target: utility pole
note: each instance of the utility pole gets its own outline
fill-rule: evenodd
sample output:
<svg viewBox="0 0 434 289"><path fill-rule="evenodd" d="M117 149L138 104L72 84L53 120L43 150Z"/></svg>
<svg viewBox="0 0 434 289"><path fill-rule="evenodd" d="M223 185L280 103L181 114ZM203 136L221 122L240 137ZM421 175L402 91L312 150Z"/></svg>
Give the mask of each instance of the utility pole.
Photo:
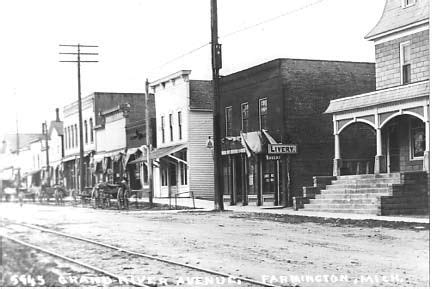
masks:
<svg viewBox="0 0 434 289"><path fill-rule="evenodd" d="M220 89L219 82L220 78L219 71L222 67L221 45L218 42L218 23L217 4L217 0L210 0L211 8L211 43L212 63L212 67L214 98L213 127L214 149L214 198L215 210L223 211L224 207L222 189L223 188L221 174L222 163L221 162L221 146L220 123Z"/></svg>
<svg viewBox="0 0 434 289"><path fill-rule="evenodd" d="M18 114L16 117L16 144L17 158L18 164L19 162L18 157L19 159L20 143L19 137L18 120ZM19 192L21 185L21 177L20 172L21 168L19 167L18 166L17 179L17 196L19 196Z"/></svg>
<svg viewBox="0 0 434 289"><path fill-rule="evenodd" d="M42 124L42 132L45 138L45 142L46 158L46 170L47 182L50 187L50 173L49 158L49 154L48 135L48 130L47 123L45 122L43 123Z"/></svg>
<svg viewBox="0 0 434 289"><path fill-rule="evenodd" d="M81 89L81 63L99 62L92 60L81 60L81 55L98 55L98 53L87 53L81 52L80 48L97 48L100 46L90 45L80 45L82 44L70 45L60 44L59 47L70 47L77 48L77 52L62 52L58 54L65 55L76 55L78 60L59 61L62 62L68 62L77 63L78 90L78 115L79 137L79 174L80 192L84 191L84 175L85 170L84 163L84 152L83 131L82 112Z"/></svg>
<svg viewBox="0 0 434 289"><path fill-rule="evenodd" d="M146 79L145 86L145 108L146 130L146 141L147 153L146 151L147 157L147 172L148 170L147 179L149 187L149 203L152 208L153 206L153 166L152 162L153 162L150 157L150 152L152 147L151 132L150 133L151 120L149 110L149 83L148 79Z"/></svg>

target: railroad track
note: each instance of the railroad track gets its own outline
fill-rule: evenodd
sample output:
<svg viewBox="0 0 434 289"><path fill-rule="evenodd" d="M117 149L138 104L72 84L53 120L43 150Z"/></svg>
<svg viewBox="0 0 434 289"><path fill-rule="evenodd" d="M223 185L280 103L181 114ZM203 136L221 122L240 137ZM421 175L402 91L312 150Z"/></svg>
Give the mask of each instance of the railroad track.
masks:
<svg viewBox="0 0 434 289"><path fill-rule="evenodd" d="M257 280L208 269L189 264L182 263L157 256L137 252L89 239L64 233L35 225L16 222L3 218L2 231L2 236L20 244L77 264L115 279L121 284L144 287L151 286L204 286L247 287L251 286L274 287L274 285Z"/></svg>

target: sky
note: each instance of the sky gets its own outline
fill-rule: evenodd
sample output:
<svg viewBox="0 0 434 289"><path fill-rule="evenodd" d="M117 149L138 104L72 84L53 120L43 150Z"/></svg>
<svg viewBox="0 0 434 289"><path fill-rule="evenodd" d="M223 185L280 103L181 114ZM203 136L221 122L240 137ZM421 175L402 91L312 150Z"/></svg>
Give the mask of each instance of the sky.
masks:
<svg viewBox="0 0 434 289"><path fill-rule="evenodd" d="M77 100L77 64L58 62L62 60L73 60L71 56L59 55L59 52L74 52L69 48L59 47L59 44L77 44L98 45L98 48L83 49L83 52L98 52L99 56L85 56L83 60L98 60L98 63L84 63L81 70L82 78L82 96L96 92L144 92L145 79L152 81L182 69L192 70L191 79L211 79L210 38L210 0L0 0L0 134L16 132L16 119L21 133L41 132L41 122L53 120L57 106L62 111L64 106ZM381 15L386 0L218 0L219 37L222 45L223 67L220 75L226 75L277 58L298 58L374 62L374 44L363 37L375 26Z"/></svg>

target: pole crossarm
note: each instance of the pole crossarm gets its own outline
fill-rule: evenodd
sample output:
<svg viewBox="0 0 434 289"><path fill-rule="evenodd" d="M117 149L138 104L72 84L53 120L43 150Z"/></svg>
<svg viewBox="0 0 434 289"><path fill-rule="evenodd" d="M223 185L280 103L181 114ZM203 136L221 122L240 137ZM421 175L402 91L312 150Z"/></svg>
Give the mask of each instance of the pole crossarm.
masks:
<svg viewBox="0 0 434 289"><path fill-rule="evenodd" d="M67 44L59 44L59 46L64 47L88 47L99 48L99 46L93 45L87 45L77 44L73 45Z"/></svg>
<svg viewBox="0 0 434 289"><path fill-rule="evenodd" d="M81 99L81 63L95 63L99 61L93 60L81 60L81 55L99 55L98 53L88 52L81 52L80 48L95 48L100 47L95 45L86 45L78 44L74 45L68 44L60 44L59 47L73 47L77 49L77 52L60 52L59 55L76 55L77 60L60 60L59 62L77 63L77 73L78 95L78 116L79 138L79 177L76 172L76 178L78 178L79 184L79 192L83 192L85 187L85 172L86 170L84 160L84 152L83 129L82 102Z"/></svg>
<svg viewBox="0 0 434 289"><path fill-rule="evenodd" d="M84 55L99 55L99 53L86 53L82 52L78 53L74 52L60 52L59 54L75 55L79 55L77 54Z"/></svg>
<svg viewBox="0 0 434 289"><path fill-rule="evenodd" d="M61 60L58 62L65 62L76 63L80 62L81 63L96 63L100 61L82 61L84 60L76 61L69 61Z"/></svg>

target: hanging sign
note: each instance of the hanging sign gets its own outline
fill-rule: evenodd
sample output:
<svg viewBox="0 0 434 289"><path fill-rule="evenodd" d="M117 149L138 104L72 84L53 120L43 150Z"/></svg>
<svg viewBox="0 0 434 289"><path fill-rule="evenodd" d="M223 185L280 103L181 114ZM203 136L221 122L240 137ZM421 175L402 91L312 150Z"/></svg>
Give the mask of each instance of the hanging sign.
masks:
<svg viewBox="0 0 434 289"><path fill-rule="evenodd" d="M269 144L268 147L268 154L272 155L291 154L296 154L298 153L298 149L296 144Z"/></svg>
<svg viewBox="0 0 434 289"><path fill-rule="evenodd" d="M279 160L281 159L280 155L265 155L266 160Z"/></svg>

